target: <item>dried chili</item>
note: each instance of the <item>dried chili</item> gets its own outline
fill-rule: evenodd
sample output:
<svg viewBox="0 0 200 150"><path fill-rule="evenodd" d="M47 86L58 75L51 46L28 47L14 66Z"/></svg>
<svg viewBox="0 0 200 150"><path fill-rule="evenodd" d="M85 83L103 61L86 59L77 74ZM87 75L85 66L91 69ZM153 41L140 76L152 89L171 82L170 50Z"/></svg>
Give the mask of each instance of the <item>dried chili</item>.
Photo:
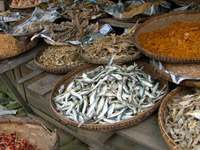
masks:
<svg viewBox="0 0 200 150"><path fill-rule="evenodd" d="M149 32L144 32L140 34L139 33L138 40L143 48L147 50L160 55L178 58L187 58L185 59L194 58L200 58L200 23L196 23L191 21L191 22L184 23L178 22L173 23L172 25L163 29L159 29L151 33Z"/></svg>
<svg viewBox="0 0 200 150"><path fill-rule="evenodd" d="M23 139L20 139L16 133L15 131L15 133L11 133L8 135L7 135L4 133L0 134L0 150L38 150L40 149L35 146L31 144L27 141Z"/></svg>

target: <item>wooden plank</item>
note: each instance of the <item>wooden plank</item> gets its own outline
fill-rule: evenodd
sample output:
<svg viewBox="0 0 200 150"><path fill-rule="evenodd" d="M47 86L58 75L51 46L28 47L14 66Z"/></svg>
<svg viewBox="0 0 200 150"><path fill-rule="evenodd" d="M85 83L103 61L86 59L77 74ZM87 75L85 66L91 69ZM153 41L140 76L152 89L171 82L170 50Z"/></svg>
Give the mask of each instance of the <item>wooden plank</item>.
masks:
<svg viewBox="0 0 200 150"><path fill-rule="evenodd" d="M101 23L107 23L111 25L112 26L124 28L130 28L134 25L136 24L134 23L128 23L120 21L110 18L103 18L96 20Z"/></svg>
<svg viewBox="0 0 200 150"><path fill-rule="evenodd" d="M78 128L78 132L80 135L87 136L92 136L94 141L101 143L99 144L104 144L106 142L113 136L114 132L100 132L90 131L79 129Z"/></svg>
<svg viewBox="0 0 200 150"><path fill-rule="evenodd" d="M18 80L17 79L17 83L22 84L31 79L44 72L41 70L37 70L33 71L33 72Z"/></svg>
<svg viewBox="0 0 200 150"><path fill-rule="evenodd" d="M48 74L48 75L44 77L32 84L28 86L28 89L37 93L40 95L44 95L52 90L53 87L56 83L62 76L63 75Z"/></svg>
<svg viewBox="0 0 200 150"><path fill-rule="evenodd" d="M47 44L43 42L39 42L37 46L26 52L20 55L13 58L7 59L7 61L5 61L2 63L0 63L0 74L4 73L12 69L13 69L18 66L32 59L33 59L33 58L37 52L38 51L42 49L46 46L47 46Z"/></svg>
<svg viewBox="0 0 200 150"><path fill-rule="evenodd" d="M26 98L24 87L23 85L20 85L16 83L16 81L22 77L21 73L20 68L18 65L17 67L13 69L14 74L15 78L15 83L17 89L25 101L27 101Z"/></svg>
<svg viewBox="0 0 200 150"><path fill-rule="evenodd" d="M1 78L2 78L4 83L9 89L16 97L18 102L20 103L18 104L21 104L27 113L31 113L33 111L28 106L23 98L19 93L15 87L11 82L7 76L6 74L0 74Z"/></svg>
<svg viewBox="0 0 200 150"><path fill-rule="evenodd" d="M146 120L140 123L139 124L129 128L117 131L116 133L137 143L145 146L149 149L156 150L167 150L169 149L162 136L160 132L160 130L158 126L157 115L157 113L154 113L153 115Z"/></svg>

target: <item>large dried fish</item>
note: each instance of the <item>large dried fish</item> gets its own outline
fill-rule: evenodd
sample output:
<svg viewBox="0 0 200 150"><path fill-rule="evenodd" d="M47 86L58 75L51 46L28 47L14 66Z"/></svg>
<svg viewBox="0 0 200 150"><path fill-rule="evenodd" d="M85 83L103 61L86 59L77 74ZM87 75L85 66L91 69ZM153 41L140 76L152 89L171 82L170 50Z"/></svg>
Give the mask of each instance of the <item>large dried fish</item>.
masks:
<svg viewBox="0 0 200 150"><path fill-rule="evenodd" d="M168 133L180 147L181 149L186 150L199 150L200 143L199 145L200 138L199 134L200 128L200 92L198 89L198 92L189 95L189 94L179 98L173 99L167 106L169 114L167 114L165 121L165 126L166 130Z"/></svg>
<svg viewBox="0 0 200 150"><path fill-rule="evenodd" d="M63 84L59 89L59 93L53 98L57 111L64 116L69 119L78 122L80 127L84 123L101 123L99 124L115 123L124 120L130 119L143 112L155 104L163 95L165 86L161 89L159 89L159 82L153 81L151 80L151 76L143 72L141 68L135 64L130 66L123 66L113 65L101 66L92 71L83 73L82 76L76 76L72 82L66 88Z"/></svg>
<svg viewBox="0 0 200 150"><path fill-rule="evenodd" d="M87 19L83 20L77 17L76 17L72 22L68 21L60 23L61 24L56 24L54 23L48 27L48 36L52 38L54 41L59 42L64 42L69 41L80 40L89 37L96 32L98 32L99 28L99 24L98 23L94 24L89 24L89 22Z"/></svg>
<svg viewBox="0 0 200 150"><path fill-rule="evenodd" d="M116 59L129 56L138 53L138 51L134 44L132 40L136 27L137 24L136 24L126 32L126 34L119 35L113 34L109 35L111 36L106 36L101 39L97 40L96 41L87 43L84 47L84 52L83 50L84 55L90 58L100 59L104 59L113 55L115 55L115 59Z"/></svg>
<svg viewBox="0 0 200 150"><path fill-rule="evenodd" d="M107 4L114 3L108 0L104 1L105 0L98 0L96 3L92 2L86 2L84 1L80 4L74 3L76 4L72 5L68 8L67 7L66 11L62 14L68 18L75 18L75 16L77 16L81 18L88 19L95 19L100 17L106 14L104 10L104 6Z"/></svg>

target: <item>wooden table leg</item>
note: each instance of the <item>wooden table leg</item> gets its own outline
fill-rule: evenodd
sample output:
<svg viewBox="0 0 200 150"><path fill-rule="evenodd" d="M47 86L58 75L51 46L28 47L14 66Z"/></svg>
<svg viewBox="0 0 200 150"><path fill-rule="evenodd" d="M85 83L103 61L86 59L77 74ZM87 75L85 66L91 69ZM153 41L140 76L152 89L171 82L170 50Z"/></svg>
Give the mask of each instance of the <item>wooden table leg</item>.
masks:
<svg viewBox="0 0 200 150"><path fill-rule="evenodd" d="M0 76L2 79L4 83L8 88L15 96L17 100L19 103L20 104L21 104L23 108L24 108L27 113L31 113L32 111L30 107L28 106L23 98L12 83L9 79L5 73L1 74L0 75Z"/></svg>

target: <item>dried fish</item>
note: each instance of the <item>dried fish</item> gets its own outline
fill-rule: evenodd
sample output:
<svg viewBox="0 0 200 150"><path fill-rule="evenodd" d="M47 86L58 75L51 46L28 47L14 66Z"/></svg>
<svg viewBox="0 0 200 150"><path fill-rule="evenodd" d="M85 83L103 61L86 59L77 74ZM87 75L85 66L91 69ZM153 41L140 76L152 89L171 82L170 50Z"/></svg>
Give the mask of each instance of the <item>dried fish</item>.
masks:
<svg viewBox="0 0 200 150"><path fill-rule="evenodd" d="M80 57L79 52L80 54L80 46L76 46L72 45L68 44L70 45L62 46L49 46L42 54L37 61L41 64L48 67L56 68L70 66L78 66L86 64Z"/></svg>
<svg viewBox="0 0 200 150"><path fill-rule="evenodd" d="M66 87L62 85L59 90L60 92L53 98L57 111L69 119L79 123L79 127L84 123L98 123L102 124L111 123L115 123L124 120L130 119L139 114L143 112L155 104L159 98L163 97L165 85L160 91L158 82L152 81L150 76L142 71L142 69L135 64L131 66L119 66L114 64L112 65L101 66L89 72L85 72L80 76L75 76L73 81ZM71 106L66 107L66 103L70 103L71 101ZM142 89L143 93L142 96L139 94ZM85 116L80 119L76 119L81 116ZM80 109L76 110L73 109L78 107ZM90 82L89 82L85 79L90 79ZM67 95L67 99L63 98ZM65 88L63 91L63 86ZM74 91L76 94L75 96Z"/></svg>
<svg viewBox="0 0 200 150"><path fill-rule="evenodd" d="M90 58L97 59L104 59L109 57L113 55L115 55L115 59L126 57L138 53L138 51L134 44L132 40L133 39L133 35L135 31L136 27L136 25L126 31L126 34L119 35L113 34L109 35L111 36L106 36L101 39L97 40L93 42L90 42L83 46L83 54L88 57Z"/></svg>
<svg viewBox="0 0 200 150"><path fill-rule="evenodd" d="M62 42L71 41L80 40L89 37L96 32L98 32L99 28L99 24L97 23L93 24L89 24L89 20L87 19L84 20L79 18L75 17L75 19L70 22L70 21L63 22L59 24L54 23L47 28L48 29L48 33L47 36L48 36L52 39L57 42Z"/></svg>
<svg viewBox="0 0 200 150"><path fill-rule="evenodd" d="M169 114L166 114L165 125L166 130L168 133L180 147L181 149L186 150L191 150L198 149L199 145L200 138L199 134L200 128L200 93L198 90L196 93L183 96L179 98L174 98L167 106Z"/></svg>
<svg viewBox="0 0 200 150"><path fill-rule="evenodd" d="M87 2L83 1L83 2L79 4L75 3L76 4L72 5L66 9L64 13L61 15L63 15L68 18L75 18L75 16L77 16L81 18L88 19L95 19L103 16L106 15L105 10L104 12L104 7L106 4L110 4L114 2L107 0L98 0L96 3L92 2Z"/></svg>

